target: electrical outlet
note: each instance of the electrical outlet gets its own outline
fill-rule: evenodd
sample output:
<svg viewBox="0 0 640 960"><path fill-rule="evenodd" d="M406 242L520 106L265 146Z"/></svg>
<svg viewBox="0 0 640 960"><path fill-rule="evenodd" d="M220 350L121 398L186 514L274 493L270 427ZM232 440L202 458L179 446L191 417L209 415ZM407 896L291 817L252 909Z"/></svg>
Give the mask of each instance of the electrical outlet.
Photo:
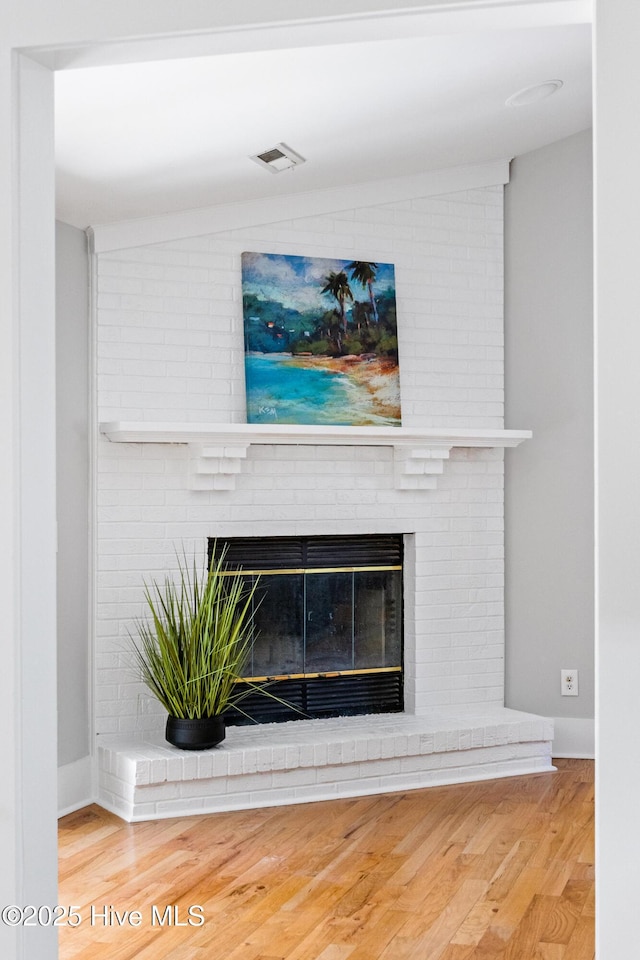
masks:
<svg viewBox="0 0 640 960"><path fill-rule="evenodd" d="M566 696L578 696L579 692L578 687L578 671L575 669L561 669L561 695Z"/></svg>

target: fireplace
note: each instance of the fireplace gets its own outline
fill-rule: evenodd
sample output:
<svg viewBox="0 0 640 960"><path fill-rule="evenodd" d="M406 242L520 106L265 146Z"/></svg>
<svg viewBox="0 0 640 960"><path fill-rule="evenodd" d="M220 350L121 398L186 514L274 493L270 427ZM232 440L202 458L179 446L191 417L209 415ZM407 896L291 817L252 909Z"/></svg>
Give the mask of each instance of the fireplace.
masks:
<svg viewBox="0 0 640 960"><path fill-rule="evenodd" d="M242 701L242 709L233 709L226 714L227 724L234 724L398 712L403 710L402 646L403 625L402 608L402 536L396 535L241 538L209 541L209 558L224 556L229 576L241 576L249 586L257 584L253 610L256 635L251 657L246 669L245 690L252 683L267 683L273 698L251 693Z"/></svg>
<svg viewBox="0 0 640 960"><path fill-rule="evenodd" d="M551 721L507 710L504 704L504 614L503 449L526 439L527 431L504 431L502 385L502 187L474 184L451 194L398 201L372 188L370 203L328 214L224 231L216 219L211 233L102 251L97 258L97 388L100 429L96 469L96 710L101 803L131 820L352 796L550 769ZM395 537L400 561L285 559L321 601L309 610L278 598L290 574L281 575L271 601L264 601L258 616L271 612L277 633L252 665L249 676L286 678L288 699L314 709L316 692L341 698L339 716L320 714L317 719L232 725L217 750L186 756L164 742L165 712L139 685L123 648L136 617L144 612L141 580L174 571L176 547L202 556L208 536L265 546L280 536L280 552L303 536L323 547L332 538L383 534ZM247 249L314 255L317 250L396 263L399 340L403 427L345 427L247 424L242 350L240 256ZM246 570L262 570L260 585L278 580L264 556L241 561ZM305 632L312 656L302 657L289 640L292 620ZM401 571L318 571L322 568L401 566ZM390 682L401 691L392 709L385 700ZM352 632L356 638L336 651L332 641ZM367 589L373 598L365 616L358 612ZM345 602L342 576L351 577L351 600ZM362 691L370 705L356 706ZM378 624L385 613L384 643ZM379 586L384 572L392 585Z"/></svg>

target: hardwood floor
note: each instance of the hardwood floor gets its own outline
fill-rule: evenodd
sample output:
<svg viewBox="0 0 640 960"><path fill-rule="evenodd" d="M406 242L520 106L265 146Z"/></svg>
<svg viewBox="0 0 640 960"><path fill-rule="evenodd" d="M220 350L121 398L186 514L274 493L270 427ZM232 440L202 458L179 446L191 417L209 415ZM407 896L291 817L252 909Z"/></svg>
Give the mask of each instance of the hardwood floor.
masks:
<svg viewBox="0 0 640 960"><path fill-rule="evenodd" d="M558 772L387 795L128 825L94 805L60 821L60 903L75 905L82 921L77 926L60 928L61 960L409 960L590 960L594 952L593 762L559 759Z"/></svg>

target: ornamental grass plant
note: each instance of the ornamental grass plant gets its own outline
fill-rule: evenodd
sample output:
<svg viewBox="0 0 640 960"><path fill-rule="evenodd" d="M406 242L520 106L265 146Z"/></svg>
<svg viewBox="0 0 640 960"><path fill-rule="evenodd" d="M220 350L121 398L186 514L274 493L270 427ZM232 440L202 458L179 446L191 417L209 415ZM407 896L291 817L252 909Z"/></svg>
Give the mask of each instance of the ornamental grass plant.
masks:
<svg viewBox="0 0 640 960"><path fill-rule="evenodd" d="M229 573L225 570L224 555L216 560L215 553L210 569L198 570L196 560L178 556L178 574L175 580L167 576L162 582L152 580L144 585L149 618L136 621L137 637L131 636L134 653L143 681L172 717L183 719L199 719L219 716L231 705L239 709L239 701L260 686L251 684L240 693L236 681L240 679L249 657L254 638L253 610L257 579L250 586L242 576Z"/></svg>

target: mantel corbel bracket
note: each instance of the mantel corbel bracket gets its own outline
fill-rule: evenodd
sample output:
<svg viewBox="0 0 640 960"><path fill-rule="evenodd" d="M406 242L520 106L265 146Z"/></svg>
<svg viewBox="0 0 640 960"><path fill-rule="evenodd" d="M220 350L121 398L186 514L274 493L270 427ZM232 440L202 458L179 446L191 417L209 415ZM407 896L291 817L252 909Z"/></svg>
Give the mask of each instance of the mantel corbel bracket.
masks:
<svg viewBox="0 0 640 960"><path fill-rule="evenodd" d="M438 478L443 472L444 461L449 459L451 446L422 446L416 447L397 444L394 448L394 472L395 488L401 490L417 490L436 489L438 482Z"/></svg>
<svg viewBox="0 0 640 960"><path fill-rule="evenodd" d="M236 478L241 473L243 461L246 460L250 444L243 442L222 444L192 443L188 444L189 454L189 489L202 491L211 490L234 490L236 486Z"/></svg>

